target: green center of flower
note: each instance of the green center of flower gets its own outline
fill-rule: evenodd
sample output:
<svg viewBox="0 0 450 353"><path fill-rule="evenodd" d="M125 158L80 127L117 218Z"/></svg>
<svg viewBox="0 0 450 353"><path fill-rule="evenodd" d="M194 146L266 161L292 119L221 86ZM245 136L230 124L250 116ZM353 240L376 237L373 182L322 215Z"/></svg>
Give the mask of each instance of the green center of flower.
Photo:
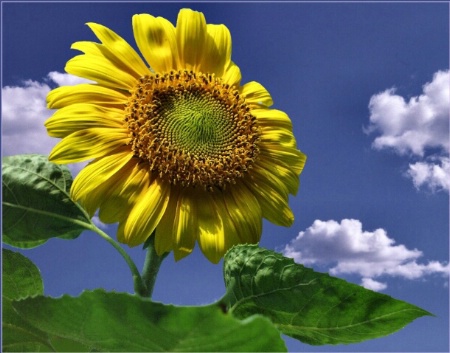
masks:
<svg viewBox="0 0 450 353"><path fill-rule="evenodd" d="M255 117L251 115L250 109L235 88L223 83L220 79L209 74L195 73L188 71L180 71L159 75L142 77L132 93L126 111L126 126L130 132L132 149L136 157L148 161L152 171L171 183L186 186L200 186L211 191L215 187L222 189L229 183L235 183L236 179L242 177L252 166L259 152L258 146L259 132Z"/></svg>

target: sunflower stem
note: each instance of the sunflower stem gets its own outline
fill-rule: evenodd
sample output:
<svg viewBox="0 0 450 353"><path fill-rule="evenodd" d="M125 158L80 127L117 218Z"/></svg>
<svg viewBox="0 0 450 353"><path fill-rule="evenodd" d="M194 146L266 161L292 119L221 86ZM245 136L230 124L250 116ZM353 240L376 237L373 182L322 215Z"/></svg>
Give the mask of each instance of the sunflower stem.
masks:
<svg viewBox="0 0 450 353"><path fill-rule="evenodd" d="M165 253L160 256L156 252L154 244L155 238L155 234L152 234L145 243L144 248L147 248L147 252L142 273L142 279L144 283L146 289L145 296L151 298L158 273L163 260L169 253Z"/></svg>
<svg viewBox="0 0 450 353"><path fill-rule="evenodd" d="M141 276L137 267L131 258L119 244L107 234L93 224L90 229L98 234L112 245L120 254L123 257L131 271L133 279L135 293L140 294L138 295L144 296L146 292L146 287Z"/></svg>

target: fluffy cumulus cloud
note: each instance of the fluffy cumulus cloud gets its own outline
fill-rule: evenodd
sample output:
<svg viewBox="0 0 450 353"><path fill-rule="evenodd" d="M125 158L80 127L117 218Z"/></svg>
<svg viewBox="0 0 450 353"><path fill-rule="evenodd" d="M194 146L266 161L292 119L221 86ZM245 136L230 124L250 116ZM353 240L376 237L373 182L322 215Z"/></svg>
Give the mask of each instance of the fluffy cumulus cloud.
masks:
<svg viewBox="0 0 450 353"><path fill-rule="evenodd" d="M420 188L423 186L428 186L432 191L441 190L450 190L450 161L449 157L441 156L440 157L430 158L426 161L420 161L409 165L409 169L406 174L411 177L416 188Z"/></svg>
<svg viewBox="0 0 450 353"><path fill-rule="evenodd" d="M52 110L47 109L46 104L46 97L52 86L68 85L72 85L88 81L68 74L56 72L51 72L40 82L31 80L27 80L16 86L8 86L2 87L2 156L30 153L49 154L51 150L58 140L48 136L44 124L45 120L53 114ZM75 166L73 170L80 169Z"/></svg>
<svg viewBox="0 0 450 353"><path fill-rule="evenodd" d="M283 252L285 256L293 258L297 262L306 265L317 265L330 267L330 274L337 276L348 274L361 276L361 285L372 290L384 290L388 285L375 279L381 277L401 277L407 279L418 279L431 274L440 274L448 277L450 269L449 264L436 261L429 261L425 263L419 263L418 259L424 254L416 249L411 250L401 244L396 244L395 240L389 237L384 229L377 229L373 231L364 231L360 220L344 219L340 222L332 220L326 221L316 220L310 227L303 231L285 247Z"/></svg>
<svg viewBox="0 0 450 353"><path fill-rule="evenodd" d="M446 71L439 71L434 74L432 81L425 84L421 95L412 97L408 100L397 94L393 87L371 97L369 105L370 115L370 126L365 130L369 133L375 132L379 134L373 141L373 147L378 150L385 149L392 149L401 155L405 155L414 160L406 174L410 177L417 188L425 186L429 187L433 190L449 190L450 173L448 156L449 151L450 72Z"/></svg>
<svg viewBox="0 0 450 353"><path fill-rule="evenodd" d="M52 113L46 106L45 98L51 87L44 83L29 80L24 82L22 86L7 86L2 88L2 147L3 155L8 155L28 153L39 153L48 154L55 142L46 133L44 122Z"/></svg>

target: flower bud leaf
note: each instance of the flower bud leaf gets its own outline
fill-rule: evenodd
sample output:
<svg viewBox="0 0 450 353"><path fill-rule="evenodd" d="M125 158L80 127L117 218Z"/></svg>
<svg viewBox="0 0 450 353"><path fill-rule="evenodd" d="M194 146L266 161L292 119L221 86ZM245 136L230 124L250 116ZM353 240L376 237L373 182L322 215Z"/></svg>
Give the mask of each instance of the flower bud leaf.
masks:
<svg viewBox="0 0 450 353"><path fill-rule="evenodd" d="M262 314L269 318L281 332L305 343L313 345L356 343L390 334L402 328L417 318L431 314L416 306L344 281L305 267L275 252L261 248L255 245L239 245L230 249L224 259L224 274L227 291L224 301L231 314L241 319L257 314Z"/></svg>

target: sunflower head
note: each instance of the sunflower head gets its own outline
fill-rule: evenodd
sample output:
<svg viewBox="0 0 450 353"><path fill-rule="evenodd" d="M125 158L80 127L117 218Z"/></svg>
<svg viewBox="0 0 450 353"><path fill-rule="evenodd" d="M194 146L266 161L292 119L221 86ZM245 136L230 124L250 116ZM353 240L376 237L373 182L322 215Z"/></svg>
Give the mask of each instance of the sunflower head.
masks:
<svg viewBox="0 0 450 353"><path fill-rule="evenodd" d="M98 209L100 219L106 223L118 223L118 241L134 246L143 243L150 235L155 236L155 246L159 255L172 250L177 260L189 254L197 242L207 258L215 264L231 246L241 243L257 243L261 235L263 217L278 225L290 226L294 217L288 205L289 194L296 194L306 157L297 149L289 117L282 111L270 108L272 104L271 96L261 84L253 81L242 85L239 67L231 61L231 35L224 25L207 24L202 13L184 9L179 12L176 27L164 18L143 14L135 15L132 22L135 40L143 59L126 41L110 29L95 23L88 24L101 43L77 42L71 47L84 53L68 60L66 72L91 80L95 83L56 88L48 94L48 108L59 110L45 122L49 135L63 139L52 149L49 159L60 164L92 160L76 177L70 193L92 216Z"/></svg>
<svg viewBox="0 0 450 353"><path fill-rule="evenodd" d="M197 187L213 192L215 188L224 189L228 183L235 183L235 179L241 177L252 165L258 154L259 132L255 117L251 116L250 109L239 95L239 91L230 87L212 74L197 73L185 70L176 72L172 70L167 74L141 77L140 83L132 93L126 109L125 121L130 134L130 144L135 155L150 163L150 168L162 179L174 185L179 184L183 187Z"/></svg>

